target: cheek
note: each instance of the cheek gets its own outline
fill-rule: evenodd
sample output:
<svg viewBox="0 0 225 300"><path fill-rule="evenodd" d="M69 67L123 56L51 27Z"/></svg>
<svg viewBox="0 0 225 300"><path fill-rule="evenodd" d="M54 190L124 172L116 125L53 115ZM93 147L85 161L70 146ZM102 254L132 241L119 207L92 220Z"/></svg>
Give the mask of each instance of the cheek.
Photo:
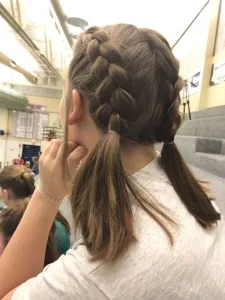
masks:
<svg viewBox="0 0 225 300"><path fill-rule="evenodd" d="M78 129L80 128L75 125L69 125L68 128L68 140L71 141L72 141L79 144L80 143L80 139L81 131Z"/></svg>
<svg viewBox="0 0 225 300"><path fill-rule="evenodd" d="M5 247L3 237L1 233L0 234L0 257L4 251Z"/></svg>

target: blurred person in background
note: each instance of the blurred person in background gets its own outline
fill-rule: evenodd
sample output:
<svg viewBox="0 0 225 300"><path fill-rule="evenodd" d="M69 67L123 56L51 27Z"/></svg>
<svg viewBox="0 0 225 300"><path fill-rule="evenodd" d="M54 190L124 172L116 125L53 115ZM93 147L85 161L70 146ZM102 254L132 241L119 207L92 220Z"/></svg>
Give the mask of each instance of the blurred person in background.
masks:
<svg viewBox="0 0 225 300"><path fill-rule="evenodd" d="M37 157L33 157L32 159L33 161L32 170L35 175L35 176L39 174L39 158Z"/></svg>
<svg viewBox="0 0 225 300"><path fill-rule="evenodd" d="M19 201L12 206L10 206L4 209L0 214L0 257L4 251L4 250L17 228L27 208L29 202L28 198L23 200ZM55 234L56 226L54 222L53 224L50 231L48 239L45 253L44 266L46 266L51 263L52 263L57 260L60 255L59 254L57 248L55 237Z"/></svg>
<svg viewBox="0 0 225 300"><path fill-rule="evenodd" d="M35 189L34 182L34 178L32 175L31 170L26 168L25 166L19 165L13 165L5 167L1 172L0 175L0 198L2 202L3 202L5 206L13 206L18 202L22 200L28 200L32 195ZM56 226L55 235L56 243L59 254L65 254L70 247L70 227L68 222L61 213L62 212L58 211L56 216L55 225Z"/></svg>

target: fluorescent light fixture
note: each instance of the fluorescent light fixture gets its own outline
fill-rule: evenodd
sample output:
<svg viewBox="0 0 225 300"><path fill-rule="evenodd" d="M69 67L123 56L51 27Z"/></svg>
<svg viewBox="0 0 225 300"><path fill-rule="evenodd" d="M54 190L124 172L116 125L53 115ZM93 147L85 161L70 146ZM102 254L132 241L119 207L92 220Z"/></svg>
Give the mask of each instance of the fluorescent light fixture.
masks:
<svg viewBox="0 0 225 300"><path fill-rule="evenodd" d="M15 68L17 66L16 62L12 60L10 63L11 66Z"/></svg>

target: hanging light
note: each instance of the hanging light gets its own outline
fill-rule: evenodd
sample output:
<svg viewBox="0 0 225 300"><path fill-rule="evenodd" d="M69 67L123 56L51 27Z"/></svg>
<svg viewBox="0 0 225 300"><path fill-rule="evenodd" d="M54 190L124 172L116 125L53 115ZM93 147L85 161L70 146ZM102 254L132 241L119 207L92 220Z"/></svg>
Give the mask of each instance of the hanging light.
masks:
<svg viewBox="0 0 225 300"><path fill-rule="evenodd" d="M66 22L67 20L67 23L75 27L81 28L84 32L86 26L88 26L88 22L85 20L80 18L74 17L67 17Z"/></svg>

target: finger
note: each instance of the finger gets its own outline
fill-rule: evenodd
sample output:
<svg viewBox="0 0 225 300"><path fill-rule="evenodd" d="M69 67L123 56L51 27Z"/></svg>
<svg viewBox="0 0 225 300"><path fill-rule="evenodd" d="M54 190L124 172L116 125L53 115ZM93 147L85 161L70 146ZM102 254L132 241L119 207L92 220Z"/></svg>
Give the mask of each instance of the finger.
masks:
<svg viewBox="0 0 225 300"><path fill-rule="evenodd" d="M67 144L67 150L66 148L67 152L67 156L69 156L71 152L73 152L78 146L79 145L74 142L69 141Z"/></svg>
<svg viewBox="0 0 225 300"><path fill-rule="evenodd" d="M41 154L42 157L46 156L49 152L53 144L53 140L49 141L51 142L48 142L47 146L43 151L42 156Z"/></svg>
<svg viewBox="0 0 225 300"><path fill-rule="evenodd" d="M71 171L77 169L80 163L87 154L87 149L82 146L78 146L73 152L71 152L67 159L67 161L69 168Z"/></svg>
<svg viewBox="0 0 225 300"><path fill-rule="evenodd" d="M67 158L69 154L76 149L78 145L74 142L66 142L68 143L63 143L60 148L57 155L56 159L61 160L63 159L64 153L66 150L66 156Z"/></svg>
<svg viewBox="0 0 225 300"><path fill-rule="evenodd" d="M63 140L57 139L58 140L54 140L53 143L53 144L49 152L49 156L54 159L54 157L55 159L57 155L60 148L63 143Z"/></svg>

